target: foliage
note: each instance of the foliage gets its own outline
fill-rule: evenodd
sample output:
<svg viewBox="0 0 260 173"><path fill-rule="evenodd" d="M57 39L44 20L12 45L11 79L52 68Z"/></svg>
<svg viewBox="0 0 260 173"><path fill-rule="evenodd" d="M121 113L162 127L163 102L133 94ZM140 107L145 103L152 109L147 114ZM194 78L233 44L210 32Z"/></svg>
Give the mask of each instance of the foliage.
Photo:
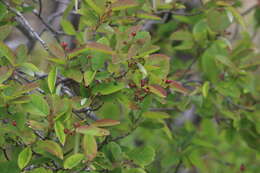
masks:
<svg viewBox="0 0 260 173"><path fill-rule="evenodd" d="M16 15L5 3L0 3L0 140L1 147L0 168L7 173L25 172L30 173L38 172L47 173L56 172L60 173L83 172L96 173L100 172L123 173L158 173L177 172L180 167L196 169L202 172L237 172L241 171L256 173L259 169L260 155L259 80L256 71L259 64L259 56L247 30L247 24L237 10L237 4L227 1L206 1L202 7L187 11L183 3L159 3L154 7L148 0L83 0L76 12L79 17L77 26L69 20L70 12L77 1L70 2L61 19L61 26L64 34L76 40L68 44L59 40L47 43L49 50L42 49L29 50L24 44L13 50L5 44L5 40L16 25L15 19ZM242 28L240 39L232 42L227 31L232 23L238 23ZM195 106L196 121L188 120L178 124L185 111ZM23 13L28 12L29 8L21 8L22 0L10 0L12 8ZM156 21L154 29L144 30L147 21ZM31 10L37 8L32 3ZM169 16L166 21L165 14Z"/></svg>

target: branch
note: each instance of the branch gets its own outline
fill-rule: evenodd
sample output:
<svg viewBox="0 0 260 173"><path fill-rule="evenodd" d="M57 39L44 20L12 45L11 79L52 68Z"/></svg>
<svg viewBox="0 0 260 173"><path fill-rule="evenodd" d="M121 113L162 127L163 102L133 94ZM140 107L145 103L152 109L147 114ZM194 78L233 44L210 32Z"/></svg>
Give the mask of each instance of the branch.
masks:
<svg viewBox="0 0 260 173"><path fill-rule="evenodd" d="M244 16L248 14L260 5L256 4L252 6L247 9L243 12L242 11L241 15Z"/></svg>
<svg viewBox="0 0 260 173"><path fill-rule="evenodd" d="M38 40L44 49L48 52L53 55L54 54L50 51L48 46L46 42L43 40L41 38L35 30L34 32L34 30L25 17L18 11L14 8L10 6L7 2L3 1L1 2L12 12L16 15L16 21L26 28L29 32L32 37L36 40Z"/></svg>

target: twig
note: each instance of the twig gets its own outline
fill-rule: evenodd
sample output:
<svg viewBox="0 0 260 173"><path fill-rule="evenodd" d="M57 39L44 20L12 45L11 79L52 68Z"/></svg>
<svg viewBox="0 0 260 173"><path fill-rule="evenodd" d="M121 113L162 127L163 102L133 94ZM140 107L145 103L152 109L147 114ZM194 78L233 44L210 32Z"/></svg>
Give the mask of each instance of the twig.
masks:
<svg viewBox="0 0 260 173"><path fill-rule="evenodd" d="M7 2L3 1L1 2L12 12L16 15L16 21L25 27L29 32L32 37L36 40L38 40L44 49L51 54L54 55L50 50L46 42L43 40L41 38L38 34L32 27L23 15L18 11L14 8L10 6Z"/></svg>
<svg viewBox="0 0 260 173"><path fill-rule="evenodd" d="M248 8L248 9L241 13L242 16L244 16L248 14L252 11L257 7L260 5L256 4L252 6Z"/></svg>
<svg viewBox="0 0 260 173"><path fill-rule="evenodd" d="M38 14L39 18L41 18L42 10L42 0L38 0L39 4L39 13Z"/></svg>
<svg viewBox="0 0 260 173"><path fill-rule="evenodd" d="M178 173L179 170L182 164L182 160L179 160L179 161L175 169L174 173Z"/></svg>

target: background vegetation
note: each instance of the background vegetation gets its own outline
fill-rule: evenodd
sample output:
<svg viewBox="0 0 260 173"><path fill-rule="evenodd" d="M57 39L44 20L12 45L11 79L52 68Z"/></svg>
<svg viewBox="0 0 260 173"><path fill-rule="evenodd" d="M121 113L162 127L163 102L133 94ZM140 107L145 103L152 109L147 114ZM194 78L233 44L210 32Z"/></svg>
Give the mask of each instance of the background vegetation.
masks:
<svg viewBox="0 0 260 173"><path fill-rule="evenodd" d="M1 0L0 5L0 147L0 173L100 173L104 172L119 173L181 173L185 172L220 173L226 172L235 173L243 172L256 173L260 171L260 107L259 103L260 95L258 66L260 62L258 49L253 40L257 35L257 30L260 25L260 6L258 2L242 11L244 1L216 0L167 0L61 0L57 1L45 0Z"/></svg>

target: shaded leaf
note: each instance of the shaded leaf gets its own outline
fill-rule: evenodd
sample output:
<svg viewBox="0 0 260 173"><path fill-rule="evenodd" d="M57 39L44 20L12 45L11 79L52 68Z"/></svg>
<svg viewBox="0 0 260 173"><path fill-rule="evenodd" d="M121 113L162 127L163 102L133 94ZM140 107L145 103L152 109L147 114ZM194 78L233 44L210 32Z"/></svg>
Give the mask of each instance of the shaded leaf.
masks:
<svg viewBox="0 0 260 173"><path fill-rule="evenodd" d="M75 153L77 154L74 154L67 158L64 162L64 168L67 169L71 169L78 165L84 158L84 155L79 153Z"/></svg>
<svg viewBox="0 0 260 173"><path fill-rule="evenodd" d="M98 84L94 89L93 87L93 92L96 93L100 93L102 95L108 95L119 91L123 89L124 87L125 89L125 87L124 83L117 83L111 82L109 83L104 83Z"/></svg>
<svg viewBox="0 0 260 173"><path fill-rule="evenodd" d="M64 132L64 128L63 124L59 121L56 121L54 126L55 132L55 133L57 136L62 145L64 145L65 144L66 136Z"/></svg>
<svg viewBox="0 0 260 173"><path fill-rule="evenodd" d="M76 35L76 32L71 22L67 21L69 20L62 19L61 21L61 25L65 33L69 34L70 35Z"/></svg>
<svg viewBox="0 0 260 173"><path fill-rule="evenodd" d="M133 0L120 0L116 1L116 2L112 4L112 9L113 11L117 11L126 9L130 8L135 7L139 4L137 3Z"/></svg>
<svg viewBox="0 0 260 173"><path fill-rule="evenodd" d="M82 146L85 156L89 159L87 160L91 161L96 157L97 153L97 144L94 136L92 135L84 135L82 142Z"/></svg>
<svg viewBox="0 0 260 173"><path fill-rule="evenodd" d="M50 71L48 75L48 80L47 78L48 82L48 86L51 93L53 94L55 90L56 81L57 77L57 72L58 72L56 67L53 67L51 71Z"/></svg>
<svg viewBox="0 0 260 173"><path fill-rule="evenodd" d="M143 113L143 115L145 118L158 119L165 119L170 118L169 114L168 114L164 112L149 112L151 111Z"/></svg>
<svg viewBox="0 0 260 173"><path fill-rule="evenodd" d="M14 66L15 64L15 56L12 50L5 44L1 41L0 42L0 55L5 56L9 62L10 64Z"/></svg>
<svg viewBox="0 0 260 173"><path fill-rule="evenodd" d="M27 104L24 105L25 110L32 114L41 116L45 116L49 115L50 111L49 105L48 104L41 95L37 95L33 94L35 95L31 95L31 102Z"/></svg>
<svg viewBox="0 0 260 173"><path fill-rule="evenodd" d="M150 164L154 159L155 155L155 153L154 149L150 146L147 146L143 147L139 147L134 149L127 154L131 160L132 159L136 164L142 165L140 166L145 166Z"/></svg>
<svg viewBox="0 0 260 173"><path fill-rule="evenodd" d="M84 76L84 80L85 86L89 86L91 84L95 77L96 73L96 71L92 71L88 70L90 71L85 71L83 75Z"/></svg>

